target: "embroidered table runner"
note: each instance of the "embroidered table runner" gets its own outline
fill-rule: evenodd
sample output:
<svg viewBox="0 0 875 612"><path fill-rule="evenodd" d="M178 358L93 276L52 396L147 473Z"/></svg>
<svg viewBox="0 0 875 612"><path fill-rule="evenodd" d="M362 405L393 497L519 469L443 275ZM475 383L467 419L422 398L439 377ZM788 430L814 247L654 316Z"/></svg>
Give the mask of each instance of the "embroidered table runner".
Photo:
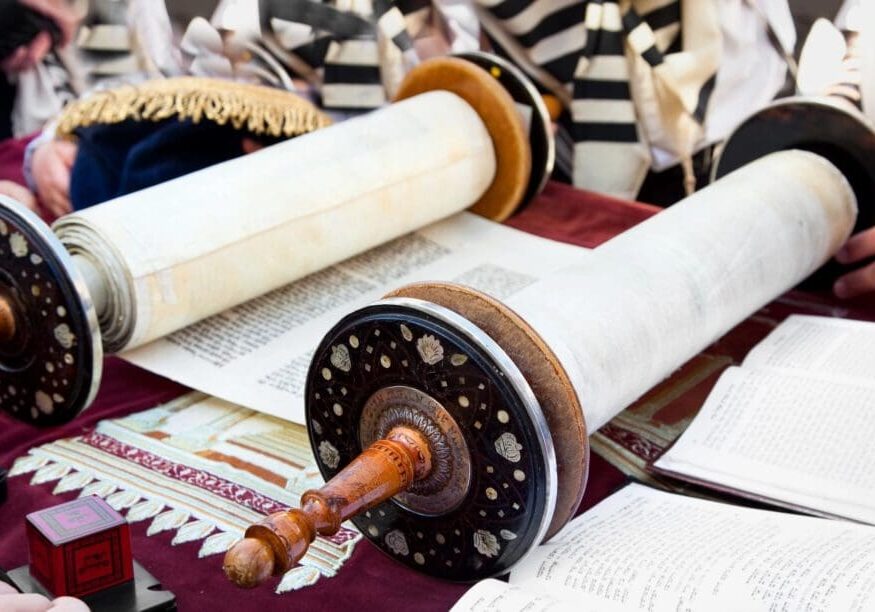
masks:
<svg viewBox="0 0 875 612"><path fill-rule="evenodd" d="M31 485L55 482L54 495L79 490L81 496L98 495L127 517L128 522L150 521L147 536L174 530L173 545L202 540L198 557L224 553L243 533L247 526L266 515L298 504L302 492L322 485L304 428L198 393L190 393L163 405L122 418L100 421L94 431L41 445L16 461L9 473L13 476L32 473ZM361 536L350 523L331 538L318 537L298 566L287 572L275 590L279 594L313 584L322 576L333 576L350 556Z"/></svg>

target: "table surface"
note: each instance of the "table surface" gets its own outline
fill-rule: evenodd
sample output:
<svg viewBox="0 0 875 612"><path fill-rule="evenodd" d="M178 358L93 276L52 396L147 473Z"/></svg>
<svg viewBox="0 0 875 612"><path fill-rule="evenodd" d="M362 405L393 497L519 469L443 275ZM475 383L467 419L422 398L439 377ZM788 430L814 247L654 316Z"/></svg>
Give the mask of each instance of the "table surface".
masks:
<svg viewBox="0 0 875 612"><path fill-rule="evenodd" d="M181 610L218 609L287 609L292 606L302 609L341 609L354 605L363 610L376 609L447 610L468 587L427 577L398 565L364 540L358 545L352 557L334 578L321 580L315 585L290 594L275 595L270 587L247 591L238 590L226 581L221 570L222 554L200 559L196 558L200 542L171 546L172 532L146 537L147 521L132 525L134 557L167 588L174 592ZM100 392L94 404L73 422L58 428L36 429L0 413L0 466L7 467L31 448L59 438L79 435L92 429L100 419L116 418L163 403L188 391L185 387L151 374L115 358L107 358ZM546 237L592 248L657 212L657 208L579 191L564 185L551 183L535 203L508 221L508 225ZM76 494L51 495L52 484L29 486L29 476L10 478L8 500L0 506L0 566L8 570L28 562L23 521L27 513L72 499ZM794 293L770 311L778 320L795 311L869 319L875 318L875 308L865 303L839 304L826 297ZM592 455L589 480L580 511L592 506L627 482L626 476L598 455ZM761 333L743 334L734 331L721 341L741 357L761 337ZM697 388L690 401L700 401L716 380L715 376L704 389Z"/></svg>

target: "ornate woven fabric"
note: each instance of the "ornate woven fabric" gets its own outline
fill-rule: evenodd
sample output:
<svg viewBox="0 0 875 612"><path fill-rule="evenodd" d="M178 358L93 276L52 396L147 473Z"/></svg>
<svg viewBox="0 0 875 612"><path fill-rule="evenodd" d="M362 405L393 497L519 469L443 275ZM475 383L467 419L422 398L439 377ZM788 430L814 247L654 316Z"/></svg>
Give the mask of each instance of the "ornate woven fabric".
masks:
<svg viewBox="0 0 875 612"><path fill-rule="evenodd" d="M15 461L11 475L32 474L31 485L55 482L54 494L79 490L81 496L98 494L132 523L149 520L148 535L175 530L172 545L201 540L199 558L225 552L249 526L267 514L297 505L304 490L321 486L322 479L314 463L304 428L193 392L161 406L118 419L101 421L94 430L81 436L59 440L30 450L30 454ZM276 589L279 594L312 585L323 576L333 576L350 556L361 535L350 524L331 538L318 537L299 565L285 575Z"/></svg>

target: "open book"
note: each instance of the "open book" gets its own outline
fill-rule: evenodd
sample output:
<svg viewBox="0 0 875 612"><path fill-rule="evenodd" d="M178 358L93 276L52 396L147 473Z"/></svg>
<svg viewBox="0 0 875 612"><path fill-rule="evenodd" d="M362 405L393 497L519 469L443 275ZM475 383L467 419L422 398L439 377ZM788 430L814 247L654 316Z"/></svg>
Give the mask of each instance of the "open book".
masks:
<svg viewBox="0 0 875 612"><path fill-rule="evenodd" d="M477 584L454 606L453 612L529 612L643 610L832 610L861 611L875 609L875 527L728 505L658 491L639 485L629 485L571 522L549 542L538 547L513 570L508 583L490 579Z"/></svg>
<svg viewBox="0 0 875 612"><path fill-rule="evenodd" d="M656 471L727 492L806 512L875 524L875 323L808 316L791 316L750 352L741 367L733 367L724 372L698 415L674 445L652 466Z"/></svg>

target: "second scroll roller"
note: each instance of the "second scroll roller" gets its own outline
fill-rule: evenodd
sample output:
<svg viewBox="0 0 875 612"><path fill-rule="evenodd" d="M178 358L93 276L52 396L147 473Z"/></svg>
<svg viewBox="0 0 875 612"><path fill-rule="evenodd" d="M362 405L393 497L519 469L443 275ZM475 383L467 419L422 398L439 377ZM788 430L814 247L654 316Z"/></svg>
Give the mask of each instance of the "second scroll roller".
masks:
<svg viewBox="0 0 875 612"><path fill-rule="evenodd" d="M588 435L738 323L818 269L849 237L857 215L856 197L848 181L828 159L806 151L782 151L753 162L595 249L586 262L536 282L504 303L466 287L444 283L420 283L398 289L379 302L346 316L324 337L311 362L305 396L310 441L327 485L303 494L301 509L278 513L253 526L225 557L225 573L238 585L251 587L294 566L316 534L329 535L347 518L388 555L414 569L456 581L471 581L504 573L571 519L584 494L589 466Z"/></svg>

